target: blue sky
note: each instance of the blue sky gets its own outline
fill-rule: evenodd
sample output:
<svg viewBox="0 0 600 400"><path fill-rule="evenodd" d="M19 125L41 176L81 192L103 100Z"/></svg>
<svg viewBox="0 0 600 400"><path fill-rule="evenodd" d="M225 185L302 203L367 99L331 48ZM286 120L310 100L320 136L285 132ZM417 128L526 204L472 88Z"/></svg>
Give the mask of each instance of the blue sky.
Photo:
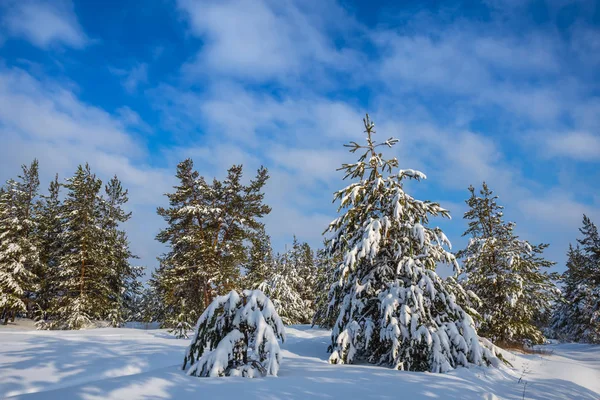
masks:
<svg viewBox="0 0 600 400"><path fill-rule="evenodd" d="M453 213L453 221L435 220L458 249L465 244L464 200L468 195L467 187L487 181L505 206L507 218L516 222L518 235L534 243L551 243L546 255L562 270L568 243L576 239L583 212L600 223L600 3L591 1L548 1L417 2L245 0L225 1L162 0L143 2L135 1L4 0L0 2L0 180L16 176L20 164L39 158L44 188L55 173L68 177L79 163L89 162L96 173L105 179L116 173L129 189L133 216L127 227L134 250L151 269L162 248L153 237L164 224L154 211L172 185L176 163L191 156L202 175L222 177L230 164L243 162L248 176L263 163L272 175L265 192L273 211L266 221L276 249L281 250L294 234L316 246L321 243L321 233L335 214L331 193L344 185L336 168L352 158L341 145L363 137L361 117L369 111L382 138L395 136L401 141L388 155L398 157L401 168L421 169L429 179L409 187L417 197L438 201Z"/></svg>

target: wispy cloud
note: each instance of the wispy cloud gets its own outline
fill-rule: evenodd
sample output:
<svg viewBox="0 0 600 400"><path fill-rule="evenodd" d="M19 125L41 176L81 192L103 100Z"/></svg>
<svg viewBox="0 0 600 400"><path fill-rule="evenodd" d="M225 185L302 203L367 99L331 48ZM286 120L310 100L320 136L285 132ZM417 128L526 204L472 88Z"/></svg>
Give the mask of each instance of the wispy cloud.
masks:
<svg viewBox="0 0 600 400"><path fill-rule="evenodd" d="M546 156L553 156L566 157L580 161L600 161L600 135L582 131L575 131L562 134L553 134L542 136L539 139L546 151Z"/></svg>
<svg viewBox="0 0 600 400"><path fill-rule="evenodd" d="M117 76L121 77L121 82L126 91L130 94L136 92L139 86L148 82L148 65L145 63L139 63L128 69L124 69L111 67L109 68L110 72Z"/></svg>
<svg viewBox="0 0 600 400"><path fill-rule="evenodd" d="M327 30L353 29L353 21L342 8L333 3L311 1L306 3L287 1L260 0L256 1L242 0L196 2L188 0L179 0L178 4L189 22L192 33L204 41L203 47L190 63L183 66L183 72L190 80L208 73L258 81L273 80L281 81L294 80L300 76L306 77L307 65L311 65L313 74L323 73L324 67L350 71L359 67L354 51L337 46L326 33ZM323 21L323 14L327 15L327 20L334 23Z"/></svg>
<svg viewBox="0 0 600 400"><path fill-rule="evenodd" d="M6 0L0 8L3 14L1 26L5 29L7 35L26 39L36 46L46 49L53 45L62 45L79 49L89 44L89 39L84 32L75 15L73 5L70 0L59 0L51 2L34 0Z"/></svg>

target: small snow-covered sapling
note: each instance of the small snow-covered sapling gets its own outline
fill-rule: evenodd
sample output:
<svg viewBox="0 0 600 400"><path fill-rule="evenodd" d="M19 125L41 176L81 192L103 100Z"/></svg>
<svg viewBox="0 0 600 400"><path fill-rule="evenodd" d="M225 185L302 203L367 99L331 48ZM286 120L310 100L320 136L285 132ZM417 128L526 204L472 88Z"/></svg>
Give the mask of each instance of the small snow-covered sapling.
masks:
<svg viewBox="0 0 600 400"><path fill-rule="evenodd" d="M280 349L278 340L285 341L284 326L271 301L265 294L258 290L245 290L240 294L233 290L225 296L218 296L207 308L199 318L190 344L187 348L182 368L189 375L201 377L240 376L249 377L259 377L267 375L277 375L281 360Z"/></svg>

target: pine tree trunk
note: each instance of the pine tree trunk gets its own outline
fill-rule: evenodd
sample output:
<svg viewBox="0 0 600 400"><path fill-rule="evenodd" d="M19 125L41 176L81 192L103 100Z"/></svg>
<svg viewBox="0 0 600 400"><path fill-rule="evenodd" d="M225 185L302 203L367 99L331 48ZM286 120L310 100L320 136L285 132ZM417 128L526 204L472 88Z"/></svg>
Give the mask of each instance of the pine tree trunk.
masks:
<svg viewBox="0 0 600 400"><path fill-rule="evenodd" d="M86 246L85 235L84 233L84 238L82 242L82 256L81 265L80 286L80 298L83 298L84 292L85 267ZM87 230L87 225L88 221L87 214L85 214L84 220L83 229ZM87 199L87 194L85 197L86 201Z"/></svg>
<svg viewBox="0 0 600 400"><path fill-rule="evenodd" d="M206 280L204 281L203 290L203 303L204 301L203 307L205 308L208 306L209 302L208 288L208 284Z"/></svg>
<svg viewBox="0 0 600 400"><path fill-rule="evenodd" d="M79 297L83 297L83 293L84 285L83 285L85 274L85 259L82 258L81 261L81 276L79 279Z"/></svg>

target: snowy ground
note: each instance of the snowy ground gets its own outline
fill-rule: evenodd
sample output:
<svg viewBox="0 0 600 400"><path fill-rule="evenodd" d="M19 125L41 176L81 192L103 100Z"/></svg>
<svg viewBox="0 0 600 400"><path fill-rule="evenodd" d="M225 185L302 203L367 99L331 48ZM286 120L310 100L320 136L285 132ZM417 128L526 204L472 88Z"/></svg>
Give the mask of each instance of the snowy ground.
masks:
<svg viewBox="0 0 600 400"><path fill-rule="evenodd" d="M163 330L119 329L106 328L83 331L38 331L0 328L0 398L47 399L130 399L139 398L162 399L308 399L354 399L449 399L600 399L600 346L565 344L544 346L552 355L517 355L505 353L514 368L462 368L446 374L412 373L365 365L340 366L327 364L326 350L330 332L303 326L286 327L288 339L283 346L283 360L279 376L261 379L231 378L204 378L188 377L179 369L188 341L175 339Z"/></svg>

